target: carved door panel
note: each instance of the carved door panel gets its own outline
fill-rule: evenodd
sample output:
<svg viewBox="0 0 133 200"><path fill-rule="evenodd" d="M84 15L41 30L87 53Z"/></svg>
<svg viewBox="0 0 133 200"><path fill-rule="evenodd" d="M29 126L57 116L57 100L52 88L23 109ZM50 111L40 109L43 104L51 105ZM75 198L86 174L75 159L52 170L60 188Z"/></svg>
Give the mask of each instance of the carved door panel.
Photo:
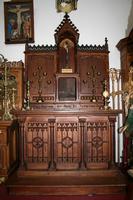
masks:
<svg viewBox="0 0 133 200"><path fill-rule="evenodd" d="M84 100L88 99L86 100L101 102L102 100L103 84L103 82L106 78L108 81L108 78L106 76L106 64L104 60L104 57L102 58L98 56L86 55L79 57L80 78L80 91L81 99Z"/></svg>
<svg viewBox="0 0 133 200"><path fill-rule="evenodd" d="M108 168L109 161L109 157L110 139L109 128L109 124L108 120L103 118L101 119L95 119L91 118L87 120L87 130L85 138L85 159L87 164L87 168Z"/></svg>
<svg viewBox="0 0 133 200"><path fill-rule="evenodd" d="M27 68L27 72L28 76L27 78L30 82L30 101L33 102L41 102L46 101L44 102L50 101L50 102L55 100L55 82L54 78L55 68L55 55L51 54L52 55L42 54L40 55L28 55Z"/></svg>
<svg viewBox="0 0 133 200"><path fill-rule="evenodd" d="M39 117L28 117L24 123L24 128L22 127L22 143L21 145L23 154L22 157L24 156L24 162L25 169L30 170L67 170L90 169L107 169L114 159L113 156L113 147L112 149L113 141L113 125L114 121L111 122L109 118L105 116L92 116L81 118L74 116L67 117L61 116L62 117L49 118L48 116L43 118Z"/></svg>
<svg viewBox="0 0 133 200"><path fill-rule="evenodd" d="M57 119L56 129L55 140L55 156L56 168L59 169L77 169L79 168L80 156L80 136L77 119L76 119L69 117L68 119L66 118L62 119Z"/></svg>
<svg viewBox="0 0 133 200"><path fill-rule="evenodd" d="M39 120L35 118L33 119L28 119L26 123L25 123L24 142L24 161L26 169L33 169L35 170L48 169L49 164L50 160L49 154L50 150L49 133L48 128L48 124L47 120Z"/></svg>

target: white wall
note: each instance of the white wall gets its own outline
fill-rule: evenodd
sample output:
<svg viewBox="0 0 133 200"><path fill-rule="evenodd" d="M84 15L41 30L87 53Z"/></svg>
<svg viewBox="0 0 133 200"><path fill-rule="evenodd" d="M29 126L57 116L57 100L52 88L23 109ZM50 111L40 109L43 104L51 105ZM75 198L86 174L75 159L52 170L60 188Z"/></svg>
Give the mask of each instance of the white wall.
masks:
<svg viewBox="0 0 133 200"><path fill-rule="evenodd" d="M132 20L130 19L133 0L78 0L78 7L77 11L70 12L70 17L72 21L79 30L80 36L79 40L79 44L86 44L91 45L89 44L103 45L105 41L104 41L107 36L109 46L110 54L109 59L110 57L110 67L118 67L119 69L120 63L120 59L119 52L116 47L116 45L119 41L121 39L125 37L127 32L133 27ZM34 7L35 39L35 44L38 45L54 44L54 31L63 19L64 13L57 13L55 7L55 0L34 0ZM3 4L4 0L0 0L0 51L8 60L15 61L24 60L24 54L25 44L6 44L5 46L4 39L4 13ZM129 26L130 21L130 28Z"/></svg>

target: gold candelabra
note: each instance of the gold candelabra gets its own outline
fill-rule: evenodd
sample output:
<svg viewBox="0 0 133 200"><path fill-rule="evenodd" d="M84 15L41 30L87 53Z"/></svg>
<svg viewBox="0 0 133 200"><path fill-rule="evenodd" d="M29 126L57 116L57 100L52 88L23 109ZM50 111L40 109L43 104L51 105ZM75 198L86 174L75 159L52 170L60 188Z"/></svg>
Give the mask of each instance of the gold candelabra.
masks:
<svg viewBox="0 0 133 200"><path fill-rule="evenodd" d="M3 114L2 116L2 120L11 120L13 119L13 115L10 113L12 109L15 109L15 101L17 86L15 77L10 73L10 63L8 62L7 61L1 53L0 55L0 93L1 109Z"/></svg>

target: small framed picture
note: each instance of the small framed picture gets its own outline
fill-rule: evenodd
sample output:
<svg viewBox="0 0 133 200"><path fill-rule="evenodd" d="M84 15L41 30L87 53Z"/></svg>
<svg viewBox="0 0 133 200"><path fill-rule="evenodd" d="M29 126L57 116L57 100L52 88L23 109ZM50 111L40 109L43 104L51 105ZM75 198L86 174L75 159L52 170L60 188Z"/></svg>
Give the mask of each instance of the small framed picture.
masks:
<svg viewBox="0 0 133 200"><path fill-rule="evenodd" d="M76 78L74 77L59 77L58 80L58 100L61 101L76 101L77 96L76 93Z"/></svg>
<svg viewBox="0 0 133 200"><path fill-rule="evenodd" d="M20 1L4 2L4 8L5 26L5 42L6 44L25 43L33 43L34 41L34 25L33 6L33 1L29 0L30 1Z"/></svg>

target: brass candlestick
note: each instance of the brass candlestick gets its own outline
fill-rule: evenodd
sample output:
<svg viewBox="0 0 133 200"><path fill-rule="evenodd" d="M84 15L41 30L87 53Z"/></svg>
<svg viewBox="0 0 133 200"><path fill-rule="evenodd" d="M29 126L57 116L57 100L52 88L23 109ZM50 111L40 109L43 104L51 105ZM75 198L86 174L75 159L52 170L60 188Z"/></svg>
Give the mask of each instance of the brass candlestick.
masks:
<svg viewBox="0 0 133 200"><path fill-rule="evenodd" d="M104 84L104 89L103 93L104 101L104 109L106 110L110 109L109 104L109 93L107 89L107 82L105 79Z"/></svg>
<svg viewBox="0 0 133 200"><path fill-rule="evenodd" d="M30 110L30 81L28 80L26 84L26 90L27 94L25 95L27 95L26 104L26 110Z"/></svg>

